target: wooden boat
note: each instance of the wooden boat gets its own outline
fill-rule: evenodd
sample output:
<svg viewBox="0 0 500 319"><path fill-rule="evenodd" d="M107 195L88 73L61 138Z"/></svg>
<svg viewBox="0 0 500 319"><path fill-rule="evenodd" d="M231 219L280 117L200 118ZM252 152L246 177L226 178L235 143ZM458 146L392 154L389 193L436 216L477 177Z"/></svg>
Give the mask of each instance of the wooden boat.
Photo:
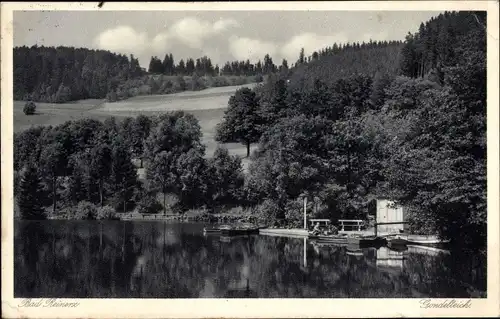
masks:
<svg viewBox="0 0 500 319"><path fill-rule="evenodd" d="M395 238L391 238L387 239L387 244L389 247L400 246L407 246L405 245L409 242L406 239L398 237L393 237Z"/></svg>
<svg viewBox="0 0 500 319"><path fill-rule="evenodd" d="M437 245L446 244L450 242L449 240L444 240L439 238L439 237L432 235L428 236L424 235L407 235L406 241L407 240L409 244L422 245L431 245L429 246Z"/></svg>
<svg viewBox="0 0 500 319"><path fill-rule="evenodd" d="M258 229L230 229L226 230L221 230L221 235L226 236L232 236L245 235L258 234Z"/></svg>
<svg viewBox="0 0 500 319"><path fill-rule="evenodd" d="M203 230L204 234L219 234L223 231L221 230L227 230L233 228L229 225L220 225L222 226L211 228L206 228L206 226Z"/></svg>
<svg viewBox="0 0 500 319"><path fill-rule="evenodd" d="M216 228L204 228L203 230L204 234L220 234L220 229Z"/></svg>
<svg viewBox="0 0 500 319"><path fill-rule="evenodd" d="M334 235L309 235L309 239L314 240L318 242L331 243L339 243L344 244L357 245L361 247L380 247L386 244L387 242L385 238L375 237L374 236L362 237L357 236L355 237L344 236Z"/></svg>
<svg viewBox="0 0 500 319"><path fill-rule="evenodd" d="M391 244L389 241L387 245L390 251L399 252L404 252L408 250L409 249L407 245L405 244Z"/></svg>
<svg viewBox="0 0 500 319"><path fill-rule="evenodd" d="M372 236L368 236L366 237L362 237L359 239L359 243L360 247L381 247L387 244L387 240L385 238Z"/></svg>
<svg viewBox="0 0 500 319"><path fill-rule="evenodd" d="M309 239L315 240L322 243L335 243L346 244L348 243L348 239L346 236L330 235L309 235Z"/></svg>
<svg viewBox="0 0 500 319"><path fill-rule="evenodd" d="M230 226L220 228L220 231L221 235L226 236L249 235L252 234L258 234L259 232L259 228L251 224L239 224L241 225L236 225L232 227Z"/></svg>
<svg viewBox="0 0 500 319"><path fill-rule="evenodd" d="M392 244L402 244L402 241L405 241L405 244L421 245L434 246L439 245L446 244L450 242L449 240L441 240L438 236L432 235L422 235L406 234L408 235L403 234L393 235L387 237L388 242L396 241Z"/></svg>

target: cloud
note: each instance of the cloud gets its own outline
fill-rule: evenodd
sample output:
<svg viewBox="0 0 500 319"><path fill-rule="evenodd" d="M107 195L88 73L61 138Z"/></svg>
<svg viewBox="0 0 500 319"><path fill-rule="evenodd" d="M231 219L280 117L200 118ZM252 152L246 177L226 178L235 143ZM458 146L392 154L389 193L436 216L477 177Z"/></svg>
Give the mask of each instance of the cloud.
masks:
<svg viewBox="0 0 500 319"><path fill-rule="evenodd" d="M213 29L215 32L224 31L230 28L231 27L238 27L239 25L237 21L233 19L220 19L213 24Z"/></svg>
<svg viewBox="0 0 500 319"><path fill-rule="evenodd" d="M151 41L151 47L152 51L151 53L157 54L166 53L166 49L167 50L171 47L169 44L172 37L168 33L164 32L165 33L160 33L155 36Z"/></svg>
<svg viewBox="0 0 500 319"><path fill-rule="evenodd" d="M283 58L288 60L289 64L295 63L299 56L300 51L303 47L307 57L315 51L331 46L335 43L346 43L348 39L347 35L343 33L339 33L332 35L321 35L310 33L302 33L293 37L288 41L280 43L276 43L260 39L232 36L229 39L229 51L235 59L240 60L250 59L253 63L258 60L262 60L265 54L269 54L273 59L275 64L280 64Z"/></svg>
<svg viewBox="0 0 500 319"><path fill-rule="evenodd" d="M120 26L107 30L96 36L95 43L99 48L113 51L126 52L136 51L137 48L141 48L147 45L148 39L147 34L139 32L128 26Z"/></svg>
<svg viewBox="0 0 500 319"><path fill-rule="evenodd" d="M278 46L274 43L261 40L243 37L233 36L229 38L229 50L233 57L239 60L245 60L249 59L250 61L254 62L258 60L262 60L266 53L272 57L278 50Z"/></svg>
<svg viewBox="0 0 500 319"><path fill-rule="evenodd" d="M239 25L237 21L233 19L222 19L218 20L213 23L191 17L188 17L177 21L169 27L151 37L145 32L140 32L129 26L120 26L103 31L94 40L94 44L100 49L108 50L121 53L136 55L140 60L141 65L146 66L149 62L150 57L155 55L161 57L173 47L173 42L177 41L193 49L205 49L205 41L211 37L215 36Z"/></svg>
<svg viewBox="0 0 500 319"><path fill-rule="evenodd" d="M151 56L163 56L172 47L171 42L171 36L166 32L159 33L151 39L145 32L139 32L129 26L119 26L114 28L106 30L101 33L95 38L94 43L99 49L110 50L108 51L125 54L132 54L139 59L139 62L142 66L147 68Z"/></svg>
<svg viewBox="0 0 500 319"><path fill-rule="evenodd" d="M281 47L280 52L282 57L287 59L289 62L294 63L298 58L301 49L304 48L305 54L307 56L320 49L331 46L335 43L346 43L348 39L347 35L343 33L339 33L332 35L320 35L313 33L303 33L293 37Z"/></svg>
<svg viewBox="0 0 500 319"><path fill-rule="evenodd" d="M193 48L201 48L204 41L207 38L227 30L231 27L235 27L239 25L234 19L221 19L213 23L196 19L197 18L188 17L178 21L170 28L169 32L171 36L176 38L185 44Z"/></svg>

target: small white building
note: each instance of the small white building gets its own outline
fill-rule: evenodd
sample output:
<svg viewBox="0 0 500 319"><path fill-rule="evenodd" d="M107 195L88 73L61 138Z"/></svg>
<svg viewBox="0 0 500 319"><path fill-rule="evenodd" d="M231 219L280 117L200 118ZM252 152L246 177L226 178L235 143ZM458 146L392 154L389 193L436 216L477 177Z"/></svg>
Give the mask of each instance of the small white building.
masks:
<svg viewBox="0 0 500 319"><path fill-rule="evenodd" d="M383 198L381 198L376 200L376 233L381 234L397 234L401 231L406 229L407 214L406 210L403 206L395 205L393 201Z"/></svg>

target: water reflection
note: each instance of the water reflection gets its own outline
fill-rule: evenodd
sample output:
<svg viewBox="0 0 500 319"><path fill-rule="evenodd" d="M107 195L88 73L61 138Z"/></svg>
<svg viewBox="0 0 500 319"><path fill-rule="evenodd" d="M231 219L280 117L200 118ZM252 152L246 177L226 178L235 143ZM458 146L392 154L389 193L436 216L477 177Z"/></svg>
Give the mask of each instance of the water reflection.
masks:
<svg viewBox="0 0 500 319"><path fill-rule="evenodd" d="M45 221L41 222L15 222L15 248L14 288L16 297L131 298L149 297L160 298L275 298L298 297L312 298L427 297L479 297L486 288L486 261L484 257L468 252L449 252L410 246L406 251L396 251L386 247L365 249L354 246L321 245L304 239L260 236L223 237L215 236L204 236L201 224L171 224L159 222L114 222Z"/></svg>

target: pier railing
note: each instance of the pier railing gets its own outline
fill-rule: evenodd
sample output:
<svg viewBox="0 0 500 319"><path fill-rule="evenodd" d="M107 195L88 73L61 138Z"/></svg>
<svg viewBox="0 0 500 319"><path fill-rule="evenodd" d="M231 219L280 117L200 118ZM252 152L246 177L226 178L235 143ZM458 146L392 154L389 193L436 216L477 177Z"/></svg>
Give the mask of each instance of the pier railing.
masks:
<svg viewBox="0 0 500 319"><path fill-rule="evenodd" d="M361 229L365 227L365 221L363 220L349 220L341 219L343 220L339 220L341 231L346 231L345 227L350 228L346 230L353 230L361 231Z"/></svg>

